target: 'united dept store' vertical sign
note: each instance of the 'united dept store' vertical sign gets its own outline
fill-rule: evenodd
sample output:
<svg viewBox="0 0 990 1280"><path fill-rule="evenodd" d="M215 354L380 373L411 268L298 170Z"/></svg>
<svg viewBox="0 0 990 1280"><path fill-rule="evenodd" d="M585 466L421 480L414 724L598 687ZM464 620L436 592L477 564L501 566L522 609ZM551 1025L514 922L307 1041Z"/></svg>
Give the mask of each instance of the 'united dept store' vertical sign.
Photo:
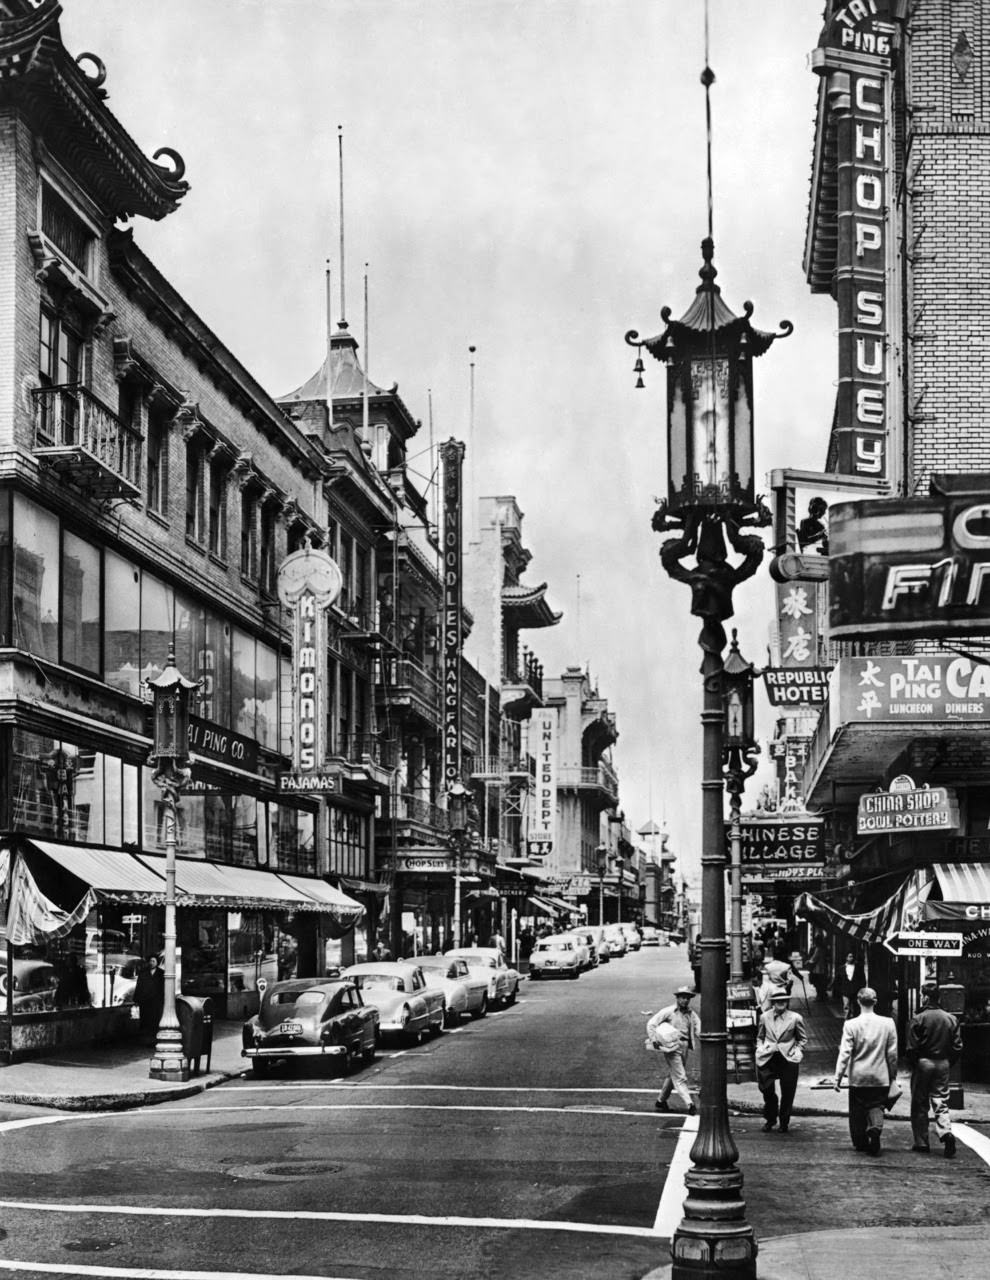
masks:
<svg viewBox="0 0 990 1280"><path fill-rule="evenodd" d="M326 671L327 637L326 610L339 596L342 586L342 575L335 561L324 550L308 547L289 555L278 570L277 586L280 603L293 613L293 771L279 776L279 791L294 793L320 793L337 790L337 778L324 770L327 753L326 724Z"/></svg>

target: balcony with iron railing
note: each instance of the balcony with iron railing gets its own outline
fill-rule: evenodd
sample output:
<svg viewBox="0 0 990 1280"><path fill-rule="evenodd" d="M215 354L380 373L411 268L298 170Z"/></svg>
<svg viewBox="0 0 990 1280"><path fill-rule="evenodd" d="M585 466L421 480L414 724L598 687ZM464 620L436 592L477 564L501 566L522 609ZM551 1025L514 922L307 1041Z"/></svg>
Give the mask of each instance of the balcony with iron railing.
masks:
<svg viewBox="0 0 990 1280"><path fill-rule="evenodd" d="M376 688L376 695L380 706L399 707L408 707L433 726L439 726L441 722L440 689L439 682L433 674L412 658L391 656L383 658L381 666L381 678Z"/></svg>
<svg viewBox="0 0 990 1280"><path fill-rule="evenodd" d="M35 431L34 453L44 465L86 493L101 499L114 498L137 500L140 496L142 441L140 432L120 419L81 385L62 385L39 388L34 391Z"/></svg>
<svg viewBox="0 0 990 1280"><path fill-rule="evenodd" d="M558 769L557 781L559 787L572 788L597 792L600 800L604 801L603 808L618 803L619 788L617 775L612 765L602 760L598 765L587 767L563 767Z"/></svg>
<svg viewBox="0 0 990 1280"><path fill-rule="evenodd" d="M520 661L505 671L502 681L501 700L503 710L514 718L524 718L534 709L543 705L543 666L531 651L523 648Z"/></svg>
<svg viewBox="0 0 990 1280"><path fill-rule="evenodd" d="M503 755L478 757L473 761L472 777L479 780L499 781L519 781L535 776L535 762L532 757L512 757Z"/></svg>

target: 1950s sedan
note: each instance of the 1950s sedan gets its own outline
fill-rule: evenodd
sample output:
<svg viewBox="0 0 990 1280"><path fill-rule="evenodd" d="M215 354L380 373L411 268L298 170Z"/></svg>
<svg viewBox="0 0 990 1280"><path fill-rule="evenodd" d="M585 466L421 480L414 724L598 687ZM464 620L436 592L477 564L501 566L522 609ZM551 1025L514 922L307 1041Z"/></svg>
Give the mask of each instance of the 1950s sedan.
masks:
<svg viewBox="0 0 990 1280"><path fill-rule="evenodd" d="M343 971L343 977L358 986L365 1003L374 1006L379 1013L381 1033L418 1041L424 1033L440 1034L444 1029L446 1002L442 988L431 972L428 976L416 961L372 961L350 966Z"/></svg>
<svg viewBox="0 0 990 1280"><path fill-rule="evenodd" d="M458 957L436 955L418 957L425 974L441 984L446 1000L447 1023L454 1025L467 1014L476 1019L486 1016L488 1007L489 982L485 973L478 970L472 971L466 960Z"/></svg>
<svg viewBox="0 0 990 1280"><path fill-rule="evenodd" d="M355 983L340 979L332 980L298 978L271 984L264 993L258 1014L247 1021L242 1030L242 1056L250 1058L254 1074L266 1075L278 1060L302 1057L318 1057L339 1061L345 1071L359 1058L366 1062L374 1061L379 1033L379 1016L376 1008L365 1003Z"/></svg>

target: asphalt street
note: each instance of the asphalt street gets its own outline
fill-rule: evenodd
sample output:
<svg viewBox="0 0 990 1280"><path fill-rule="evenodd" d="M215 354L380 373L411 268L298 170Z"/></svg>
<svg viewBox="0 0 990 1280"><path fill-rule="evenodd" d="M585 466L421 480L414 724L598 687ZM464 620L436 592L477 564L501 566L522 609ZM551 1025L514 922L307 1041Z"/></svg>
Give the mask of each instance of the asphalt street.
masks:
<svg viewBox="0 0 990 1280"><path fill-rule="evenodd" d="M431 1277L465 1280L642 1277L668 1260L667 1239L680 1215L682 1173L696 1120L654 1112L657 1063L643 1048L643 1024L686 976L683 950L652 949L618 960L573 982L524 983L518 1005L410 1048L385 1046L376 1063L342 1080L310 1068L285 1070L272 1080L239 1079L186 1101L118 1113L61 1113L11 1106L0 1112L0 1274L225 1280L286 1275L332 1280ZM885 1155L874 1161L851 1151L844 1121L834 1117L800 1117L789 1136L761 1134L758 1116L736 1116L732 1125L746 1179L747 1214L761 1239L841 1226L891 1226L925 1222L987 1227L987 1167L963 1145L955 1162L912 1154L908 1125L889 1125Z"/></svg>

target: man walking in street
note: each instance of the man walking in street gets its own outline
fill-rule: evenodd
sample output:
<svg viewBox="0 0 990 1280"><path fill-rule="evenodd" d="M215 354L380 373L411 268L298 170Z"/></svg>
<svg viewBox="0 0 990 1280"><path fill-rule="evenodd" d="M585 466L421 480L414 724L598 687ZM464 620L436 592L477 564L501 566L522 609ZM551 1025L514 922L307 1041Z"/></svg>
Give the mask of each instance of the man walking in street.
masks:
<svg viewBox="0 0 990 1280"><path fill-rule="evenodd" d="M670 1112L668 1100L672 1091L684 1102L689 1115L694 1115L696 1111L688 1086L686 1063L689 1051L699 1043L701 1024L697 1013L690 1008L690 1002L696 993L690 987L680 987L674 991L676 1003L659 1011L650 1018L647 1024L647 1036L662 1053L666 1064L667 1074L655 1103L656 1110Z"/></svg>
<svg viewBox="0 0 990 1280"><path fill-rule="evenodd" d="M835 1073L834 1089L840 1091L842 1079L848 1070L849 1078L849 1130L854 1149L879 1157L885 1105L890 1085L896 1079L897 1063L897 1034L894 1019L874 1013L878 995L873 988L863 986L856 995L860 1014L844 1023Z"/></svg>
<svg viewBox="0 0 990 1280"><path fill-rule="evenodd" d="M923 1006L910 1022L907 1033L906 1056L912 1066L911 1089L911 1118L913 1134L913 1151L929 1152L929 1108L933 1114L937 1135L944 1149L945 1157L951 1159L956 1155L956 1139L952 1132L948 1106L950 1064L958 1060L963 1048L960 1028L956 1018L941 1008L939 990L936 982L927 982L922 986Z"/></svg>
<svg viewBox="0 0 990 1280"><path fill-rule="evenodd" d="M803 1017L788 1008L789 995L782 987L770 993L771 1009L761 1017L755 1052L758 1086L763 1097L764 1133L773 1130L779 1119L779 1132L784 1134L788 1133L792 1106L798 1081L799 1067L808 1038ZM780 1097L778 1102L776 1087L778 1080L780 1085Z"/></svg>

